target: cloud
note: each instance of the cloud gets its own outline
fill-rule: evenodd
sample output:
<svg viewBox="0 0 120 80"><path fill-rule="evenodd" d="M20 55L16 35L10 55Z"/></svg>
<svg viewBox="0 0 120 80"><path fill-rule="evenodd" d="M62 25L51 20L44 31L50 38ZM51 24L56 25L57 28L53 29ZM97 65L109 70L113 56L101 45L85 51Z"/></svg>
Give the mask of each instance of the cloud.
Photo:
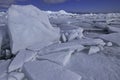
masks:
<svg viewBox="0 0 120 80"><path fill-rule="evenodd" d="M15 0L18 1L22 1L20 2L29 1L27 0Z"/></svg>
<svg viewBox="0 0 120 80"><path fill-rule="evenodd" d="M42 0L46 3L54 4L58 3L62 3L68 0Z"/></svg>
<svg viewBox="0 0 120 80"><path fill-rule="evenodd" d="M16 1L14 0L0 0L0 7L3 8L7 8Z"/></svg>
<svg viewBox="0 0 120 80"><path fill-rule="evenodd" d="M28 0L0 0L0 8L8 8L13 4L14 4L18 1L22 1L23 2Z"/></svg>

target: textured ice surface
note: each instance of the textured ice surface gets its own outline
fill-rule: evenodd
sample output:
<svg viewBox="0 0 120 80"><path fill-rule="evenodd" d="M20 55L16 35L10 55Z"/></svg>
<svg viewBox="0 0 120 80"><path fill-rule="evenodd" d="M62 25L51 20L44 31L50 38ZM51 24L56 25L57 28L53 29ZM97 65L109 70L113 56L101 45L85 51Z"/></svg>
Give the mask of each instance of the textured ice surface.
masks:
<svg viewBox="0 0 120 80"><path fill-rule="evenodd" d="M0 33L1 37L2 51L0 52L7 54L11 53L9 49L9 39L4 39L9 37L10 36L6 36L6 32L10 33L11 43L13 40L12 47L12 51L15 56L11 57L11 60L7 62L6 60L0 60L0 80L81 80L120 80L120 39L119 41L120 33L120 13L96 14L74 14L68 13L64 11L63 10L58 12L47 11L42 11L33 6L30 5L26 6L20 6L14 5L8 9L8 14L7 16L6 13L1 13L0 11ZM6 26L7 20L6 21L8 15L8 26L9 30L10 31L5 31L7 30ZM13 52L15 52L18 51L18 54ZM98 54L93 54L93 53L97 53ZM3 39L2 41L2 37L3 35ZM3 59L7 59L6 57ZM93 55L88 55L91 54ZM9 62L12 61L11 63Z"/></svg>
<svg viewBox="0 0 120 80"><path fill-rule="evenodd" d="M74 43L83 45L88 46L100 45L104 46L105 44L105 42L101 39L96 39L88 38L84 38L79 40L74 40L68 43Z"/></svg>
<svg viewBox="0 0 120 80"><path fill-rule="evenodd" d="M51 52L51 54L40 56L39 57L40 60L47 60L58 64L64 66L68 63L70 59L72 54L73 54L74 50L62 50L64 51Z"/></svg>
<svg viewBox="0 0 120 80"><path fill-rule="evenodd" d="M13 72L9 73L8 79L9 78L11 77L11 78L15 78L15 80L23 80L24 76L24 74L19 72ZM12 80L14 79L10 79Z"/></svg>
<svg viewBox="0 0 120 80"><path fill-rule="evenodd" d="M120 33L120 28L115 27L113 26L109 26L108 30L110 31L108 32Z"/></svg>
<svg viewBox="0 0 120 80"><path fill-rule="evenodd" d="M10 80L8 78L8 74L6 72L4 75L0 76L0 80Z"/></svg>
<svg viewBox="0 0 120 80"><path fill-rule="evenodd" d="M6 73L7 73L9 65L11 60L5 60L7 61L3 60L3 62L1 59L0 64L0 77L4 75Z"/></svg>
<svg viewBox="0 0 120 80"><path fill-rule="evenodd" d="M84 53L79 53L81 54L76 54L73 56L72 57L69 64L67 64L66 68L67 68L73 71L74 72L75 72L82 76L82 80L119 80L120 78L120 68L119 64L120 66L119 62L120 60L116 60L115 58L105 56L104 54L100 54L88 55Z"/></svg>
<svg viewBox="0 0 120 80"><path fill-rule="evenodd" d="M33 59L35 57L36 53L32 51L26 50L21 50L16 56L11 63L8 69L9 72L16 70L20 68L22 68L22 67L24 63L29 61Z"/></svg>
<svg viewBox="0 0 120 80"><path fill-rule="evenodd" d="M28 48L26 47L31 46L39 42L40 44L41 42L43 46L44 42L46 46L46 43L56 41L59 39L59 30L52 27L50 23L49 22L47 15L44 11L42 11L35 7L31 5L23 6L13 5L9 8L8 13L8 26L10 31L12 51L14 53L19 50L21 49Z"/></svg>
<svg viewBox="0 0 120 80"><path fill-rule="evenodd" d="M120 33L110 33L112 34L108 34L100 36L99 37L107 41L110 41L115 44L120 46Z"/></svg>
<svg viewBox="0 0 120 80"><path fill-rule="evenodd" d="M71 50L77 50L81 51L81 50L85 49L85 47L78 43L74 42L69 42L65 43L58 43L50 45L42 49L38 54L41 55L50 54L48 53L58 51L65 50L67 49L68 51L68 49Z"/></svg>
<svg viewBox="0 0 120 80"><path fill-rule="evenodd" d="M81 80L81 76L64 68L63 67L51 62L47 61L36 61L32 62L29 62L25 64L24 65L23 71L28 78L30 80L41 80L39 79L44 80Z"/></svg>

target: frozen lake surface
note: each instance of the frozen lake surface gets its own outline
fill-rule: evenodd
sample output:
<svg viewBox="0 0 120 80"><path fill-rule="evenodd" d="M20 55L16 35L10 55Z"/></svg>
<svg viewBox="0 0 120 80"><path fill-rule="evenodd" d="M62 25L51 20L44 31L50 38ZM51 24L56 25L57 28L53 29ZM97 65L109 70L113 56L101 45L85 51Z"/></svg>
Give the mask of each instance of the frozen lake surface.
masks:
<svg viewBox="0 0 120 80"><path fill-rule="evenodd" d="M12 5L7 12L0 12L0 80L120 80L120 13L113 13L101 14L103 13L95 14L76 14L68 13L63 10L57 12L47 11L43 11L31 5L21 6L16 5Z"/></svg>

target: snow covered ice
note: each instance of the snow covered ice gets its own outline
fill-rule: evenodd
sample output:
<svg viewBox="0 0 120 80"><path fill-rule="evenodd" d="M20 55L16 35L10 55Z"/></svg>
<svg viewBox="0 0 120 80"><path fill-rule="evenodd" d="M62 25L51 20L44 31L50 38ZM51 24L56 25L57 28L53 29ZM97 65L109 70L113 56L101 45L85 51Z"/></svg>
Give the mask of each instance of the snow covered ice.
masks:
<svg viewBox="0 0 120 80"><path fill-rule="evenodd" d="M40 10L34 6L30 5L23 6L19 5L12 5L7 12L0 12L0 80L120 80L120 13L109 13L105 14L101 13L95 14L77 14L69 13L63 10L57 11L56 12L50 11L44 11Z"/></svg>
<svg viewBox="0 0 120 80"><path fill-rule="evenodd" d="M24 65L24 67L23 71L29 78L29 80L40 80L38 79L47 80L81 80L81 76L80 76L77 74L66 69L65 69L62 67L54 63L47 61L36 61L34 62L29 62ZM39 67L39 71L38 69Z"/></svg>
<svg viewBox="0 0 120 80"><path fill-rule="evenodd" d="M11 35L10 33L11 40L12 52L14 53L20 50L20 49L24 49L35 44L39 42L42 43L57 41L59 38L59 29L54 29L49 22L48 18L46 13L42 11L31 5L25 6L21 7L23 6L20 6L14 5L10 7L8 11L8 28L9 28ZM21 11L23 12L18 12Z"/></svg>

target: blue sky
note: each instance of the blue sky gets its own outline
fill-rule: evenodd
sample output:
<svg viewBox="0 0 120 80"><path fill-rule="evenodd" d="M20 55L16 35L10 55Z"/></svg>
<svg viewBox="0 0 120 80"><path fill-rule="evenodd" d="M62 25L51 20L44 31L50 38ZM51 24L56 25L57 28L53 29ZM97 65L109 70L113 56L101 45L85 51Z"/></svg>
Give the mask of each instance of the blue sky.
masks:
<svg viewBox="0 0 120 80"><path fill-rule="evenodd" d="M28 4L32 4L43 10L52 10L54 11L63 9L64 10L74 12L120 12L120 0L12 0L7 0L11 2L10 4L14 3L12 4L21 4L23 5ZM0 0L0 3L2 4L1 2L4 1L3 5L4 3L5 5L5 0ZM15 1L13 3L12 1ZM7 4L8 6L8 3Z"/></svg>

